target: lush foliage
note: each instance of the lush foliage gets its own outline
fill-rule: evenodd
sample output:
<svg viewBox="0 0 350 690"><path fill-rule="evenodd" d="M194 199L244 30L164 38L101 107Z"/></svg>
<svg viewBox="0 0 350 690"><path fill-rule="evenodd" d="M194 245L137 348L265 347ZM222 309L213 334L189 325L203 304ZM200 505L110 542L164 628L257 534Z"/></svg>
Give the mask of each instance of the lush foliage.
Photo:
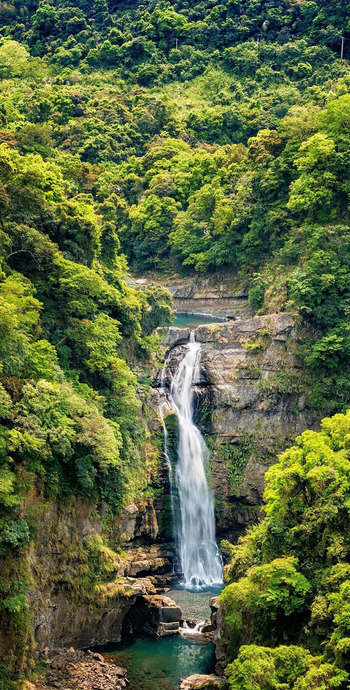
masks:
<svg viewBox="0 0 350 690"><path fill-rule="evenodd" d="M230 687L261 690L284 687L293 689L347 687L345 682L350 671L349 654L350 529L349 450L350 412L323 419L321 432L306 431L296 441L267 472L265 519L230 549L231 561L225 574L230 583L219 597L225 611L230 638L229 643L230 654L237 659L229 666Z"/></svg>
<svg viewBox="0 0 350 690"><path fill-rule="evenodd" d="M45 163L39 155L22 155L3 144L0 153L2 161L1 176L5 207L2 214L3 266L0 285L1 313L0 319L1 395L3 477L2 491L4 507L11 511L17 500L14 473L20 470L22 484L28 484L30 473L36 486L46 493L64 498L77 491L91 498L103 498L116 508L128 493L128 482L139 473L139 482L142 487L144 462L142 452L145 432L139 420L140 403L137 394L137 382L124 357L147 356L153 341L150 335L156 325L169 322L172 313L166 291L149 289L150 302L146 293L136 291L122 280L126 265L114 241L115 221L109 220L113 207L113 200L106 203L105 217L89 195L67 197L67 185L59 169L53 162ZM108 249L109 255L105 263L103 255Z"/></svg>
<svg viewBox="0 0 350 690"><path fill-rule="evenodd" d="M227 268L240 273L251 288L249 299L254 312L289 308L299 315L310 336L299 351L304 374L292 385L305 391L311 406L344 409L349 401L350 332L348 323L350 294L349 185L350 94L348 4L344 1L254 0L216 4L209 0L138 2L107 0L10 0L0 3L0 555L8 565L9 552L17 557L31 541L34 526L22 506L34 492L61 501L74 495L109 505L112 512L147 487L151 462L147 459L145 427L140 412L143 377L137 374L153 348L155 327L170 323L172 316L168 293L153 286L138 290L125 278L128 262L134 272L207 272ZM278 630L296 643L314 596L312 640L322 639L323 613L333 624L328 662L294 648L260 651L264 688L337 687L343 678L332 666L334 659L346 657L347 618L336 613L339 605L346 611L348 593L345 572L332 571L346 554L345 449L337 449L330 429L325 425L323 435L308 437L285 457L286 471L294 493L281 499L282 475L270 475L268 503L273 513L242 547L241 584L228 590L236 645L245 640L247 614L253 643L276 644ZM25 625L27 576L22 576L9 591L1 578L1 618L19 632ZM243 687L252 656L248 648L231 674L232 687ZM294 685L293 664L302 669L304 685ZM325 460L321 469L307 469L319 454ZM306 544L314 551L314 562L305 559ZM343 61L339 59L342 37L346 39Z"/></svg>
<svg viewBox="0 0 350 690"><path fill-rule="evenodd" d="M325 690L342 687L347 678L347 673L323 661L322 657L314 657L306 650L297 646L281 646L274 648L270 648L254 645L242 646L237 660L228 667L229 681L230 690L282 690Z"/></svg>
<svg viewBox="0 0 350 690"><path fill-rule="evenodd" d="M349 381L344 372L350 363L348 326L349 278L348 170L350 87L347 5L344 0L333 1L331 11L325 1L276 3L271 0L244 3L230 2L215 6L210 2L117 3L105 0L81 0L73 6L63 0L45 2L16 0L0 4L0 73L3 77L0 119L0 139L6 146L2 154L9 176L22 163L37 176L38 195L47 197L45 212L33 208L42 201L29 200L33 181L20 172L0 195L0 206L8 213L8 195L16 198L16 206L8 216L9 222L29 226L28 213L35 214L37 224L70 260L91 267L98 256L110 268L121 245L134 271L213 271L227 267L241 272L251 288L250 302L254 310L293 309L313 328L313 337L300 354L310 376L302 382L312 405L323 408L333 402L335 411L344 409L349 399ZM22 252L12 263L17 269L30 257ZM342 36L345 44L344 59L339 60Z"/></svg>
<svg viewBox="0 0 350 690"><path fill-rule="evenodd" d="M90 195L70 195L68 185L57 164L44 161L39 154L22 154L3 143L0 147L0 188L3 205L1 220L0 323L0 553L2 561L0 584L0 608L3 634L18 643L21 655L25 654L28 617L25 592L29 584L28 577L19 581L11 570L7 555L18 557L34 536L35 524L24 507L37 495L62 502L78 495L93 502L108 504L110 511L117 512L124 503L145 491L154 467L152 458L147 459L147 430L141 418L140 384L129 365L145 363L155 342L152 332L156 326L170 323L172 316L170 297L166 291L152 287L139 291L128 285L123 278L126 268L125 258L119 253L113 199L107 200L102 210Z"/></svg>

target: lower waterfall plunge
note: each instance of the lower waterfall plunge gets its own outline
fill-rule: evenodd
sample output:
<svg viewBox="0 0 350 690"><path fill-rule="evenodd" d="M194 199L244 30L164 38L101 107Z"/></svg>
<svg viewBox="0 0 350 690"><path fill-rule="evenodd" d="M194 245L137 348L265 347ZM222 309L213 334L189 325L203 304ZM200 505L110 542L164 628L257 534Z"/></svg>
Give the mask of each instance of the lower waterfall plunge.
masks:
<svg viewBox="0 0 350 690"><path fill-rule="evenodd" d="M197 588L222 584L222 562L216 541L215 528L214 501L208 486L205 468L208 457L208 450L199 429L195 425L193 419L193 383L198 381L200 372L200 344L195 342L194 334L191 333L186 352L172 378L167 395L172 411L177 415L179 433L176 468L172 472L173 476L171 490L177 489L179 508L179 519L174 519L175 537L185 588ZM168 462L170 461L167 451L167 439L165 434L165 449ZM164 388L166 363L162 378L162 384ZM172 499L172 506L174 514L174 499Z"/></svg>

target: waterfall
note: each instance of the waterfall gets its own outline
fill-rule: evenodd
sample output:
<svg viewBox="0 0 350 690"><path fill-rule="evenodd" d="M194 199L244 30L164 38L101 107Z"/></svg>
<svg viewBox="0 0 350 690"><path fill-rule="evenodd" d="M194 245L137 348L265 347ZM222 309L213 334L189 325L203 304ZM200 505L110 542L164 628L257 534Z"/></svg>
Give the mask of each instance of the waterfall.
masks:
<svg viewBox="0 0 350 690"><path fill-rule="evenodd" d="M215 537L215 519L213 498L209 489L205 469L208 458L208 450L199 429L195 425L193 419L193 383L199 380L200 368L200 345L195 340L192 332L184 356L173 376L167 395L172 410L177 415L179 432L176 469L171 473L178 497L180 520L174 520L175 537L185 588L199 588L222 583L222 563ZM161 385L165 386L165 377L163 376Z"/></svg>

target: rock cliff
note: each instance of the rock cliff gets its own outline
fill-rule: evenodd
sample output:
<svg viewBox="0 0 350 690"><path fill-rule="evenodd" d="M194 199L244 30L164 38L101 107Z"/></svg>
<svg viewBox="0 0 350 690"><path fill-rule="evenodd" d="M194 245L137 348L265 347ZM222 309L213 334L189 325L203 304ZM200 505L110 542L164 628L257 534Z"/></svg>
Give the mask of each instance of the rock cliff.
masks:
<svg viewBox="0 0 350 690"><path fill-rule="evenodd" d="M76 500L65 506L43 502L42 498L34 494L29 497L26 511L34 516L37 527L35 539L26 557L32 583L29 594L33 639L37 649L71 647L86 648L120 639L124 631L132 629L159 635L177 633L181 612L160 595L169 579L173 564L168 468L161 451L157 473L147 495L126 506L117 517L111 516L107 505L86 504ZM204 435L210 451L209 473L215 495L218 537L233 540L251 523L257 519L262 502L265 470L298 433L317 424L318 416L308 408L297 386L301 373L296 352L300 336L298 325L291 314L283 313L200 326L195 334L202 347L200 372L195 383L195 418ZM150 433L159 453L163 442L159 405L166 404L159 371L145 403ZM184 354L184 347L190 335L190 330L172 327L163 334L163 353L168 362L166 376L168 381ZM170 419L169 445L176 457L176 422ZM0 640L0 653L6 649L6 640ZM140 609L144 613L141 627L137 613Z"/></svg>
<svg viewBox="0 0 350 690"><path fill-rule="evenodd" d="M157 596L157 585L166 583L165 573L172 573L173 547L161 525L162 514L161 503L167 504L168 487L164 479L165 472L161 462L157 479L158 495L156 502L158 508L156 513L153 499L149 496L125 507L117 517L111 516L106 505L87 504L77 500L61 506L54 503L43 503L41 497L33 492L29 499L25 510L37 518L37 533L26 558L32 584L28 599L36 651L40 652L46 648L70 647L85 648L120 640L124 627L130 626L134 606L145 608L144 629L151 634L165 634L168 622L164 608L172 604L163 604ZM181 614L174 603L180 621ZM6 639L2 645L6 649Z"/></svg>
<svg viewBox="0 0 350 690"><path fill-rule="evenodd" d="M296 354L299 338L299 329L294 317L287 313L282 313L201 326L195 330L196 340L202 344L200 379L195 382L196 398L196 421L204 434L211 453L210 473L216 501L218 536L234 539L247 525L256 520L263 497L264 475L268 467L295 436L308 427L314 427L319 416L306 407L304 396L298 392L298 382L301 372ZM184 343L189 339L189 329L171 327L164 336L164 348L168 355L168 377L175 369L184 352ZM156 405L162 396L162 390L154 395ZM154 386L159 386L159 375Z"/></svg>

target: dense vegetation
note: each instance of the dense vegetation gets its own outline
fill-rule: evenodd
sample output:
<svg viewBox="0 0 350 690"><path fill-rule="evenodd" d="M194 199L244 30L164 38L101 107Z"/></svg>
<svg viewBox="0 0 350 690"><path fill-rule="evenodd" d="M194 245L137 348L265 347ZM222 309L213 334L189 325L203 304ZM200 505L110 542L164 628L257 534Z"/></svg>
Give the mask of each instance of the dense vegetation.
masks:
<svg viewBox="0 0 350 690"><path fill-rule="evenodd" d="M349 477L350 473L349 450L350 412L323 419L321 432L306 431L267 473L265 519L246 534L235 547L229 546L231 561L226 573L229 584L220 596L229 629L228 648L232 661L227 670L231 690L329 690L333 688L347 688L350 670L349 655L350 634L349 603L350 581L349 550Z"/></svg>
<svg viewBox="0 0 350 690"><path fill-rule="evenodd" d="M119 253L113 198L100 205L87 195L72 195L59 167L37 154L22 154L3 145L1 149L1 201L0 362L1 463L0 468L0 555L5 561L5 577L0 579L2 628L15 626L25 604L25 590L29 583L15 570L9 581L6 566L7 553L16 556L31 541L35 524L23 509L23 503L36 491L46 499L65 501L76 495L97 503L106 502L112 513L147 487L153 467L153 455L147 456L147 432L141 417L142 368L156 342L152 334L154 327L171 322L172 312L168 293L150 287L144 293L129 287L123 278L126 267L125 259Z"/></svg>
<svg viewBox="0 0 350 690"><path fill-rule="evenodd" d="M152 461L146 454L146 429L140 417L144 365L154 346L153 328L171 321L168 294L160 289L135 290L125 279L128 263L135 273L213 272L223 268L239 274L251 289L249 297L253 311L293 310L309 333L299 353L304 372L296 384L314 407L345 410L350 400L350 271L349 204L350 92L348 3L343 0L282 0L143 2L104 0L0 1L0 417L0 554L6 566L0 582L1 616L6 634L19 634L25 623L27 577L21 573L9 587L7 575L12 572L8 553L17 558L32 538L35 528L23 508L33 489L49 499L68 501L74 494L96 502L107 502L116 513L124 502L146 489ZM237 547L230 573L238 580L222 595L232 629L231 652L234 657L242 640L246 644L231 668L231 688L296 689L341 687L347 667L348 516L347 511L347 416L324 422L322 434L305 434L296 449L289 450L269 476L266 520ZM345 40L343 60L339 60L342 36Z"/></svg>
<svg viewBox="0 0 350 690"><path fill-rule="evenodd" d="M240 273L251 288L250 301L254 310L290 309L300 315L313 334L299 355L309 374L299 382L313 406L340 411L348 404L350 385L345 371L350 362L350 345L348 328L349 292L348 200L350 87L347 3L343 0L332 3L294 0L211 3L180 2L137 3L82 0L72 6L64 0L25 3L19 0L0 4L0 73L3 78L0 119L4 156L17 149L22 156L40 156L46 166L54 162L65 182L68 204L62 212L62 229L41 226L70 260L91 264L99 243L93 232L87 247L73 227L66 228L63 216L86 214L93 200L115 231L105 228L104 260L113 261L114 242L119 242L134 272L211 272L226 268ZM343 36L345 59L339 60Z"/></svg>

